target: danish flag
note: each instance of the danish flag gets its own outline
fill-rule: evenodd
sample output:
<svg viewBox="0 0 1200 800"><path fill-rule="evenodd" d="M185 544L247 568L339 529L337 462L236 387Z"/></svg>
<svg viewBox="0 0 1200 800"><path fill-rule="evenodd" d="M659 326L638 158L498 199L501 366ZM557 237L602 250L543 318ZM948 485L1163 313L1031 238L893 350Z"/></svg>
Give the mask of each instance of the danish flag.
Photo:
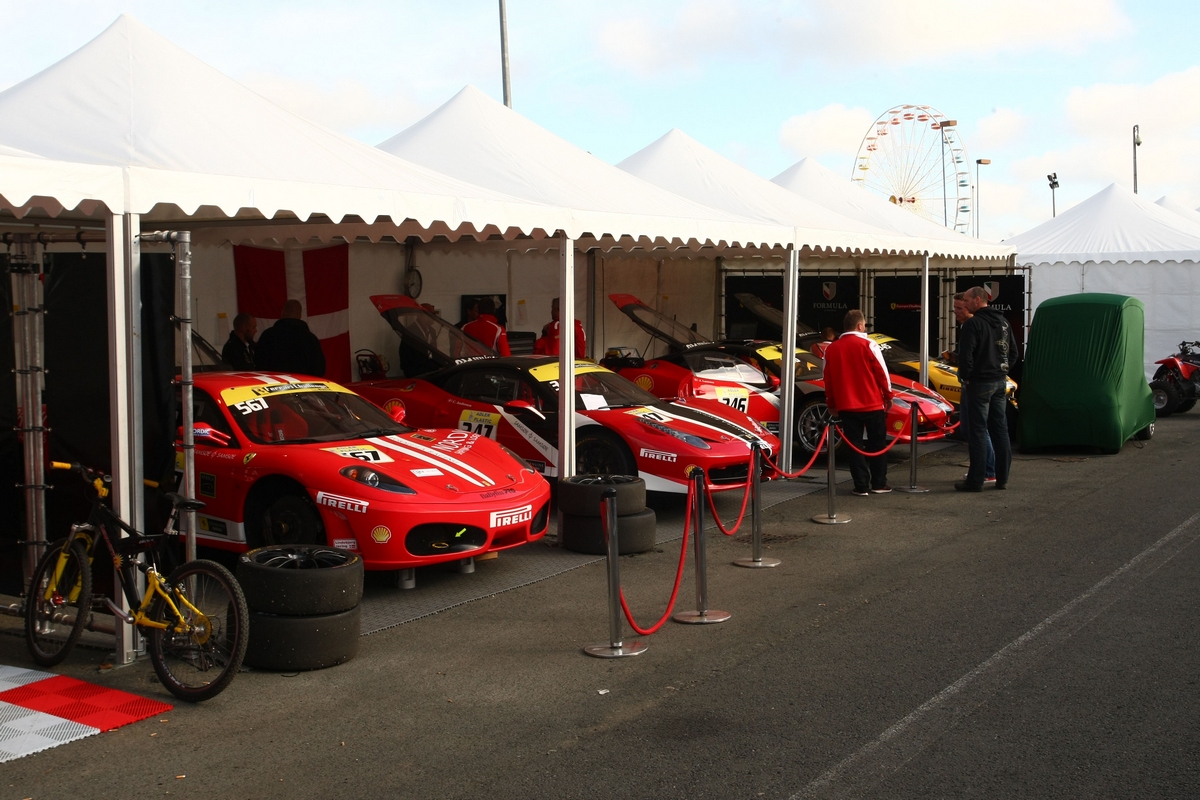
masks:
<svg viewBox="0 0 1200 800"><path fill-rule="evenodd" d="M302 317L320 341L326 360L326 377L336 382L351 382L349 319L348 243L334 246L307 250L278 250L238 245L234 249L238 312L252 314L257 319L259 335L280 317L284 303L289 299L297 299L304 310Z"/></svg>

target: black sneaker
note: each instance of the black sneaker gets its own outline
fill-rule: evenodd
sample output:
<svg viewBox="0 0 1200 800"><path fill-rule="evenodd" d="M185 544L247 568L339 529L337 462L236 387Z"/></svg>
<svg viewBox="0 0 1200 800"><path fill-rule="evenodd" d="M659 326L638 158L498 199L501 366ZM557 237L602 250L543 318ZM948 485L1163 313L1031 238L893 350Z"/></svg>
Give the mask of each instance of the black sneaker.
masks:
<svg viewBox="0 0 1200 800"><path fill-rule="evenodd" d="M983 488L982 485L971 484L966 481L963 481L954 483L954 490L968 492L981 492Z"/></svg>
<svg viewBox="0 0 1200 800"><path fill-rule="evenodd" d="M863 487L856 487L852 489L852 494L856 496L869 496L870 492L869 488Z"/></svg>
<svg viewBox="0 0 1200 800"><path fill-rule="evenodd" d="M888 485L885 484L883 487L875 488L873 486L870 490L871 493L880 494L884 494L892 492L892 488Z"/></svg>

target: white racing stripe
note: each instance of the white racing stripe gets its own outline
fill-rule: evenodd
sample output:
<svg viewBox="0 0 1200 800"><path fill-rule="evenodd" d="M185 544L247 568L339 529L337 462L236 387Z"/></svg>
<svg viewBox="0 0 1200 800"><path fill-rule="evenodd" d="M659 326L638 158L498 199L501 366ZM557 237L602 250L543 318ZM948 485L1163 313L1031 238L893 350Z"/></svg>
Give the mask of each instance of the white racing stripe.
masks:
<svg viewBox="0 0 1200 800"><path fill-rule="evenodd" d="M404 439L397 435L393 435L386 438L403 446L411 448L451 463L461 469L472 473L490 485L494 484L493 480L485 473L443 451L429 447L411 440Z"/></svg>
<svg viewBox="0 0 1200 800"><path fill-rule="evenodd" d="M743 439L715 425L680 415L676 415L665 411L659 407L655 407L654 410L662 413L670 419L693 424L703 427L725 436L733 436L749 446ZM689 411L716 419L738 428L758 441L765 443L757 434L738 425L689 405Z"/></svg>
<svg viewBox="0 0 1200 800"><path fill-rule="evenodd" d="M410 457L428 465L442 469L476 486L483 488L494 486L495 482L486 476L454 459L439 459L431 458L429 454L380 438L369 438L367 441ZM451 462L482 476L482 482L466 472L451 465ZM407 446L410 442L403 442Z"/></svg>

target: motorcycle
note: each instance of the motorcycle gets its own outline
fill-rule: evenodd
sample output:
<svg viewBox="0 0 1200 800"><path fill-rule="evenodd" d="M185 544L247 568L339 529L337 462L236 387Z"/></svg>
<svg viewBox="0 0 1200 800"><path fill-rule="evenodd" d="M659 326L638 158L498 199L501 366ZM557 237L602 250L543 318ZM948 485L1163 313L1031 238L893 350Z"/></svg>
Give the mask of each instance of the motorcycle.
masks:
<svg viewBox="0 0 1200 800"><path fill-rule="evenodd" d="M1180 342L1178 353L1170 357L1157 361L1160 366L1149 385L1153 393L1156 416L1163 417L1190 410L1200 398L1200 341L1186 342Z"/></svg>

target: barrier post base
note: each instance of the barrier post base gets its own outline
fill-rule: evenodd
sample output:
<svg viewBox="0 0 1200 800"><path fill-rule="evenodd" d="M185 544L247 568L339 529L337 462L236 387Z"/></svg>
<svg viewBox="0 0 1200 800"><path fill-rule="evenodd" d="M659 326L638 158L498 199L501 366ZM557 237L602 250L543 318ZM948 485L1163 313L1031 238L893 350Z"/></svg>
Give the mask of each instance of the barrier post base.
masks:
<svg viewBox="0 0 1200 800"><path fill-rule="evenodd" d="M927 487L915 486L904 486L894 487L893 491L907 493L926 493L930 491Z"/></svg>
<svg viewBox="0 0 1200 800"><path fill-rule="evenodd" d="M416 581L415 568L401 569L396 571L396 584L398 588L406 590L411 590L416 588Z"/></svg>
<svg viewBox="0 0 1200 800"><path fill-rule="evenodd" d="M843 516L823 514L812 517L813 522L821 524L842 524L850 522L852 518L847 516Z"/></svg>
<svg viewBox="0 0 1200 800"><path fill-rule="evenodd" d="M583 648L583 652L588 655L599 658L616 658L640 655L648 649L648 645L640 640L630 643L624 643L617 645L591 645Z"/></svg>
<svg viewBox="0 0 1200 800"><path fill-rule="evenodd" d="M764 568L775 567L782 563L781 560L772 558L762 558L758 559L750 558L736 559L733 564L740 567L751 568Z"/></svg>
<svg viewBox="0 0 1200 800"><path fill-rule="evenodd" d="M686 624L706 624L721 623L726 621L731 618L731 613L717 610L709 610L707 611L690 611L677 613L671 618L676 622Z"/></svg>

